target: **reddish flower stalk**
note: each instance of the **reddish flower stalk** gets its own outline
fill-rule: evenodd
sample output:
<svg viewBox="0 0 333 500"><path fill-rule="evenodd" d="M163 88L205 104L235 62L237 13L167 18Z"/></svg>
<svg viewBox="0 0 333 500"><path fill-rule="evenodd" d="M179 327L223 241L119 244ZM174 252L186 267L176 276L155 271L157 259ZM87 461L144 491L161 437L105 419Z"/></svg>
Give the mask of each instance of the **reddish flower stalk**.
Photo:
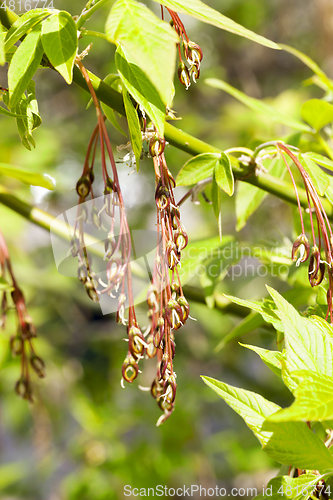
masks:
<svg viewBox="0 0 333 500"><path fill-rule="evenodd" d="M191 77L195 84L200 75L200 65L203 58L202 48L194 42L190 41L185 28L178 14L172 10L166 7L167 10L171 18L171 24L174 28L180 39L178 46L179 57L178 76L181 83L188 89L191 84ZM183 49L184 56L189 66L187 67L182 58L182 49ZM162 15L162 19L164 18L163 13L163 6L161 6Z"/></svg>
<svg viewBox="0 0 333 500"><path fill-rule="evenodd" d="M33 392L31 383L30 368L41 378L45 377L45 365L42 359L36 355L33 345L32 339L36 337L36 330L31 317L27 311L24 296L18 285L13 272L11 264L8 249L4 238L0 230L0 276L8 281L11 287L11 296L15 309L17 321L17 331L16 335L11 337L10 342L11 351L13 355L21 357L21 375L15 387L16 393L23 398L33 403ZM3 328L5 327L6 318L8 309L8 292L4 291L2 295L1 307L2 313L2 319L1 323Z"/></svg>
<svg viewBox="0 0 333 500"><path fill-rule="evenodd" d="M302 227L302 233L295 242L293 248L293 258L297 250L303 247L303 253L297 263L303 262L309 258L310 254L310 249L308 241L304 231L303 216L296 185L287 162L282 151L288 155L296 166L301 174L307 195L308 204L313 244L309 265L309 279L311 286L318 286L323 280L326 268L327 268L329 284L328 288L327 297L328 308L327 312L326 319L330 318L330 322L333 323L332 291L333 283L333 273L332 266L333 262L332 253L333 235L327 214L324 209L319 195L316 190L312 180L298 159L285 144L278 142L276 147L281 154L286 164L292 179L296 194ZM313 212L317 221L317 231L318 245L316 241L315 230L313 220ZM321 258L322 239L323 241L323 247L325 254L325 259Z"/></svg>

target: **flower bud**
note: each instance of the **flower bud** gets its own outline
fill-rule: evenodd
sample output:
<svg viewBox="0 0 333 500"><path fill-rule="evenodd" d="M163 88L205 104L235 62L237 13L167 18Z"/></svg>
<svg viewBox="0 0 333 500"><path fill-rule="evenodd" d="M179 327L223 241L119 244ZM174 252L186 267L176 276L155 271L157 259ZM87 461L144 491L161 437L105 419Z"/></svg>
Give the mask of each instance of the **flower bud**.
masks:
<svg viewBox="0 0 333 500"><path fill-rule="evenodd" d="M147 303L149 307L150 308L154 310L158 310L157 293L157 289L154 285L150 285L150 286L147 293Z"/></svg>
<svg viewBox="0 0 333 500"><path fill-rule="evenodd" d="M156 357L155 356L157 352L157 349L154 344L153 339L153 335L149 335L148 339L147 337L147 342L148 346L146 350L147 356L150 358Z"/></svg>
<svg viewBox="0 0 333 500"><path fill-rule="evenodd" d="M143 356L145 348L147 347L147 345L144 339L143 335L141 331L138 327L134 326L132 326L128 328L129 350L129 351L135 359L136 358L142 356Z"/></svg>
<svg viewBox="0 0 333 500"><path fill-rule="evenodd" d="M307 238L305 234L300 234L297 238L294 243L292 249L292 258L293 262L297 262L296 263L297 268L301 263L305 262L309 257L310 251L310 246Z"/></svg>
<svg viewBox="0 0 333 500"><path fill-rule="evenodd" d="M10 340L10 348L13 356L19 356L22 354L23 350L23 338L18 335L16 336L12 336Z"/></svg>
<svg viewBox="0 0 333 500"><path fill-rule="evenodd" d="M189 315L190 310L189 305L187 301L184 296L180 296L177 301L181 308L182 312L182 317L181 315L182 321L184 324L187 320Z"/></svg>
<svg viewBox="0 0 333 500"><path fill-rule="evenodd" d="M138 373L139 370L138 365L133 357L129 352L127 357L126 357L124 362L122 366L122 375L125 381L129 382L127 383L132 383L135 379L137 377Z"/></svg>
<svg viewBox="0 0 333 500"><path fill-rule="evenodd" d="M92 302L98 302L99 300L97 292L93 283L90 279L86 281L85 285L86 291L90 299L94 301Z"/></svg>
<svg viewBox="0 0 333 500"><path fill-rule="evenodd" d="M17 395L24 399L29 400L32 402L32 392L30 384L24 377L21 377L15 386L15 391Z"/></svg>
<svg viewBox="0 0 333 500"><path fill-rule="evenodd" d="M188 242L188 237L186 232L181 229L179 229L175 232L174 237L174 241L176 245L178 253L180 252L187 246Z"/></svg>
<svg viewBox="0 0 333 500"><path fill-rule="evenodd" d="M78 270L78 277L80 282L85 283L87 283L86 282L88 278L88 273L86 264L82 261L79 263Z"/></svg>
<svg viewBox="0 0 333 500"><path fill-rule="evenodd" d="M192 65L192 64L197 66L200 67L200 64L203 58L203 54L202 50L200 46L194 42L190 41L187 46L187 50L185 49L186 56L188 63Z"/></svg>
<svg viewBox="0 0 333 500"><path fill-rule="evenodd" d="M176 385L175 380L173 376L170 376L168 380L164 382L163 387L163 394L161 398L162 399L163 398L165 402L172 403L175 401L176 391Z"/></svg>
<svg viewBox="0 0 333 500"><path fill-rule="evenodd" d="M188 89L191 84L189 72L188 68L186 66L183 61L181 61L179 62L178 71L178 77L180 81L186 88L186 90Z"/></svg>
<svg viewBox="0 0 333 500"><path fill-rule="evenodd" d="M76 185L76 190L78 195L82 198L86 198L89 194L91 189L91 185L90 180L87 176L82 176L78 181Z"/></svg>
<svg viewBox="0 0 333 500"><path fill-rule="evenodd" d="M312 252L309 263L309 272L308 270L309 281L312 287L317 286L321 283L324 277L325 271L325 264L320 261L320 251L316 245L312 250Z"/></svg>
<svg viewBox="0 0 333 500"><path fill-rule="evenodd" d="M183 316L183 313L181 307L176 300L172 299L170 299L167 304L165 308L165 315L167 320L169 324L172 329L178 330L182 325L183 324L181 320Z"/></svg>
<svg viewBox="0 0 333 500"><path fill-rule="evenodd" d="M178 265L179 261L178 257L178 253L176 245L173 241L168 241L166 245L166 254L168 263L168 267L171 269Z"/></svg>
<svg viewBox="0 0 333 500"><path fill-rule="evenodd" d="M33 355L30 360L30 363L34 371L35 371L39 378L44 378L45 376L45 365L43 360L39 357L35 355Z"/></svg>
<svg viewBox="0 0 333 500"><path fill-rule="evenodd" d="M152 383L151 389L151 393L154 398L158 400L158 399L161 395L163 391L163 387L162 386L157 378L155 378Z"/></svg>
<svg viewBox="0 0 333 500"><path fill-rule="evenodd" d="M165 147L165 139L163 138L161 139L156 135L150 140L149 145L149 151L151 156L153 157L161 155L164 151Z"/></svg>
<svg viewBox="0 0 333 500"><path fill-rule="evenodd" d="M165 187L161 185L157 187L155 194L155 199L157 207L161 210L165 210L170 204L170 195L169 190Z"/></svg>

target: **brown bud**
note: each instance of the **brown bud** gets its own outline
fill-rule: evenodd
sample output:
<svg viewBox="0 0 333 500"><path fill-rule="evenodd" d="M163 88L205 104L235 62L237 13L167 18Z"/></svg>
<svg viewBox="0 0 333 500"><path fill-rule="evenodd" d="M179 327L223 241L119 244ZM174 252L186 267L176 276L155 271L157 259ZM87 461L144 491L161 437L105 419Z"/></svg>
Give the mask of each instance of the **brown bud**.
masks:
<svg viewBox="0 0 333 500"><path fill-rule="evenodd" d="M165 147L165 140L164 138L160 139L156 134L150 141L149 144L149 150L150 154L152 157L161 155L164 151Z"/></svg>
<svg viewBox="0 0 333 500"><path fill-rule="evenodd" d="M30 360L30 363L34 371L35 371L39 378L44 378L45 376L45 365L43 360L39 357L35 355L33 355Z"/></svg>
<svg viewBox="0 0 333 500"><path fill-rule="evenodd" d="M124 362L122 366L122 375L125 381L129 382L127 383L132 383L135 379L137 377L138 373L139 370L138 365L135 360L131 355L130 353L129 353Z"/></svg>
<svg viewBox="0 0 333 500"><path fill-rule="evenodd" d="M23 338L18 335L16 336L12 336L10 340L10 348L13 356L19 356L22 354L23 350Z"/></svg>
<svg viewBox="0 0 333 500"><path fill-rule="evenodd" d="M182 312L182 317L181 315L182 321L184 324L187 320L189 315L190 310L189 305L187 301L184 296L180 296L177 301L181 308Z"/></svg>
<svg viewBox="0 0 333 500"><path fill-rule="evenodd" d="M81 198L86 198L89 194L91 189L91 185L90 180L87 176L82 176L78 181L76 185L76 190L78 194Z"/></svg>
<svg viewBox="0 0 333 500"><path fill-rule="evenodd" d="M24 399L28 400L32 402L33 401L32 396L32 391L30 383L23 377L21 377L21 379L16 383L15 387L15 391L17 395Z"/></svg>
<svg viewBox="0 0 333 500"><path fill-rule="evenodd" d="M305 234L300 234L297 238L294 243L292 249L292 258L293 262L296 262L296 266L299 266L299 264L305 262L309 257L310 251L310 247L309 242Z"/></svg>
<svg viewBox="0 0 333 500"><path fill-rule="evenodd" d="M171 328L177 330L181 327L183 323L182 322L183 312L181 308L181 307L176 300L172 299L170 299L167 304L165 308L165 312L166 318Z"/></svg>
<svg viewBox="0 0 333 500"><path fill-rule="evenodd" d="M186 90L188 89L191 84L189 72L188 68L186 66L183 61L181 61L179 62L178 71L178 77L180 81L186 88Z"/></svg>

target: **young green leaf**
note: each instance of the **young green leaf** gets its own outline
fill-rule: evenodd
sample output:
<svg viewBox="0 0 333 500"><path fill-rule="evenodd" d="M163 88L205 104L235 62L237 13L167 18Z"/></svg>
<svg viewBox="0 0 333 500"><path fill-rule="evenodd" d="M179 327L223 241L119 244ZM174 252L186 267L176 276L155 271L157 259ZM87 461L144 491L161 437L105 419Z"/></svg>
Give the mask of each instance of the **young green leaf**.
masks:
<svg viewBox="0 0 333 500"><path fill-rule="evenodd" d="M165 110L165 106L162 101L160 96L155 88L143 72L137 65L127 61L127 54L119 47L118 47L115 58L116 66L120 75L122 83L138 104L140 104L152 121L156 127L160 136L164 137Z"/></svg>
<svg viewBox="0 0 333 500"><path fill-rule="evenodd" d="M298 477L282 476L278 476L272 479L268 484L263 494L257 496L252 500L304 500L310 496L316 485L319 481L326 478L327 474L319 476L314 474L305 473Z"/></svg>
<svg viewBox="0 0 333 500"><path fill-rule="evenodd" d="M333 105L328 102L317 99L311 99L303 104L301 111L302 116L305 122L307 122L314 130L318 131L326 125L333 121Z"/></svg>
<svg viewBox="0 0 333 500"><path fill-rule="evenodd" d="M333 81L329 79L319 66L310 58L306 55L300 51L292 47L283 44L279 44L279 47L283 50L290 53L296 57L300 60L314 72L320 79L327 89L333 89Z"/></svg>
<svg viewBox="0 0 333 500"><path fill-rule="evenodd" d="M33 172L28 170L24 170L20 168L8 164L0 163L0 175L8 176L9 177L14 178L26 184L31 185L43 187L50 190L54 190L54 185L52 181L47 177L38 173Z"/></svg>
<svg viewBox="0 0 333 500"><path fill-rule="evenodd" d="M36 99L35 88L35 82L31 80L27 88L27 97L24 93L18 105L14 109L18 116L16 120L18 131L20 135L22 143L28 150L31 150L31 145L35 148L35 142L32 136L32 132L40 125L42 121L39 115L38 104Z"/></svg>
<svg viewBox="0 0 333 500"><path fill-rule="evenodd" d="M271 370L274 373L280 377L282 377L281 368L281 361L284 355L279 351L272 351L255 346L240 343L240 345L247 348L252 350L258 354L262 360Z"/></svg>
<svg viewBox="0 0 333 500"><path fill-rule="evenodd" d="M215 168L219 163L221 159L221 153L203 153L194 157L187 161L178 174L176 181L178 186L181 185L187 186L188 185L195 184L200 181L212 176Z"/></svg>
<svg viewBox="0 0 333 500"><path fill-rule="evenodd" d="M4 35L3 28L1 22L0 23L0 65L2 66L5 64L6 60L4 42Z"/></svg>
<svg viewBox="0 0 333 500"><path fill-rule="evenodd" d="M283 409L272 415L269 420L274 422L297 421L323 421L333 419L333 377L308 371L302 370L293 373L293 378L298 383L294 393L295 397L295 402L289 408Z"/></svg>
<svg viewBox="0 0 333 500"><path fill-rule="evenodd" d="M220 156L219 162L215 165L214 172L215 179L218 186L230 196L232 196L234 191L234 178L231 165L229 158L226 154L222 152Z"/></svg>
<svg viewBox="0 0 333 500"><path fill-rule="evenodd" d="M11 112L8 110L0 106L0 114L10 117L17 118L22 118L25 116L23 115L19 115L15 113Z"/></svg>
<svg viewBox="0 0 333 500"><path fill-rule="evenodd" d="M275 49L281 49L278 45L264 37L260 36L238 24L224 15L208 6L199 0L154 0L159 3L177 12L181 12L187 14L196 18L203 22L213 25L221 29L251 40L262 45Z"/></svg>
<svg viewBox="0 0 333 500"><path fill-rule="evenodd" d="M331 377L333 376L333 329L331 325L322 318L318 317L305 318L300 316L296 309L283 298L280 294L268 286L267 288L277 306L284 329L286 352L286 364L291 375L296 371L303 370L308 370Z"/></svg>
<svg viewBox="0 0 333 500"><path fill-rule="evenodd" d="M267 418L280 409L279 406L267 400L258 394L223 383L208 377L202 377L204 382L212 389L237 413L242 417L247 425L254 433L269 456L278 462L300 468L310 470L315 469L321 471L333 468L333 457L320 439L302 422L285 422L277 423L267 421Z"/></svg>
<svg viewBox="0 0 333 500"><path fill-rule="evenodd" d="M301 163L303 167L309 175L317 192L322 196L324 195L326 191L330 184L330 180L327 174L313 161L309 157L305 155L304 156L300 154L298 158Z"/></svg>
<svg viewBox="0 0 333 500"><path fill-rule="evenodd" d="M139 165L142 149L142 137L140 124L138 116L136 111L127 91L124 89L123 93L124 103L129 132L132 147L135 157L136 162L136 166L137 172L139 169Z"/></svg>
<svg viewBox="0 0 333 500"><path fill-rule="evenodd" d="M12 110L19 102L23 94L38 68L43 55L43 49L41 41L41 35L40 26L37 26L30 32L22 42L13 56L9 67L8 74L9 98L9 105Z"/></svg>
<svg viewBox="0 0 333 500"><path fill-rule="evenodd" d="M254 213L264 200L268 193L250 184L243 182L239 182L237 186L236 195L236 211L237 221L236 230L239 231L244 227L249 217ZM276 178L282 178L285 173L285 165L282 159L276 158L272 160L264 160L263 164L270 174Z"/></svg>
<svg viewBox="0 0 333 500"><path fill-rule="evenodd" d="M307 153L303 153L303 157L309 158L314 162L324 167L332 172L333 172L333 161L330 159L320 154L312 152L305 152Z"/></svg>
<svg viewBox="0 0 333 500"><path fill-rule="evenodd" d="M299 121L289 117L281 113L275 108L269 105L258 99L253 98L248 96L242 92L233 87L227 83L221 80L211 78L205 80L205 83L212 87L217 88L223 90L231 95L237 99L245 105L251 109L257 112L264 114L268 118L272 120L295 129L301 130L307 132L311 132L311 128L305 124Z"/></svg>
<svg viewBox="0 0 333 500"><path fill-rule="evenodd" d="M273 324L274 328L280 331L283 331L283 326L281 320L280 320L278 311L275 307L274 303L270 304L267 300L260 302L254 301L250 301L231 296L225 295L229 300L237 304L251 309L262 315L263 319L267 322Z"/></svg>
<svg viewBox="0 0 333 500"><path fill-rule="evenodd" d="M106 23L106 31L107 39L118 46L121 45L128 53L134 63L138 65L150 80L158 91L162 100L165 105L170 105L173 97L173 83L176 61L176 45L178 41L178 37L170 25L163 21L153 14L151 10L146 6L133 0L118 0L112 7Z"/></svg>
<svg viewBox="0 0 333 500"><path fill-rule="evenodd" d="M47 9L33 9L25 13L16 20L7 33L5 39L5 49L6 53L17 41L31 29L39 24L44 18L50 14L50 11Z"/></svg>
<svg viewBox="0 0 333 500"><path fill-rule="evenodd" d="M42 42L45 53L53 66L63 77L68 84L72 84L73 74L73 69L77 52L78 42L76 24L68 12L64 11L60 11L52 15L43 23L42 32Z"/></svg>

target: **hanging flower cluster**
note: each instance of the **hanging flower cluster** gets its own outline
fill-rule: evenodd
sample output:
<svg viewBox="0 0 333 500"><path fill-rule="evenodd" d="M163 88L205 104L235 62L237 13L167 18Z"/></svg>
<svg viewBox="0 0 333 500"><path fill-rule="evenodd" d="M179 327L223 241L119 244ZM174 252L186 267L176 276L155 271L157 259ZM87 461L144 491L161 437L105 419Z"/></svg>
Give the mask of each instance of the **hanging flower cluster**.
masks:
<svg viewBox="0 0 333 500"><path fill-rule="evenodd" d="M175 352L174 330L178 330L186 321L189 315L189 306L184 296L180 281L178 269L182 250L186 247L188 240L186 232L180 221L180 213L173 194L175 182L167 166L164 154L165 140L159 138L155 132L147 131L145 121L143 137L149 141L149 151L154 163L156 182L155 198L157 210L157 225L158 241L152 277L147 297L149 325L143 334L138 323L134 306L130 261L131 257L131 239L116 167L103 116L88 74L79 59L77 64L86 80L96 108L98 123L89 142L83 171L76 187L79 198L78 208L71 250L79 262L79 279L84 284L89 297L96 302L104 293L117 300L117 321L127 327L128 351L122 367L122 387L125 382L132 383L139 374L139 363L142 359L157 357L157 373L151 387L151 392L164 414L158 419L158 425L171 415L174 408L176 389L176 375L173 368L173 360ZM93 271L87 250L87 245L84 227L86 223L92 223L98 228L105 224L102 215L108 216L110 227L105 244L106 283ZM98 141L101 149L101 157L104 186L104 205L100 211L95 207L93 190L95 157ZM110 177L106 163L105 147L111 165L112 175ZM119 216L119 234L115 234L115 217ZM89 215L85 203L88 199L92 206Z"/></svg>
<svg viewBox="0 0 333 500"><path fill-rule="evenodd" d="M12 336L10 340L10 345L13 356L21 356L21 375L15 386L16 393L21 397L32 402L33 400L33 393L31 381L30 368L41 378L45 377L45 365L42 359L36 355L33 345L33 340L36 336L36 330L31 317L27 311L24 296L18 285L12 269L7 246L4 237L0 231L0 276L8 286L2 294L1 309L2 314L1 323L2 327L5 328L6 319L9 308L8 295L10 289L11 297L15 310L17 322L17 330L16 335Z"/></svg>
<svg viewBox="0 0 333 500"><path fill-rule="evenodd" d="M178 268L180 264L182 250L187 246L188 238L184 227L180 221L180 212L174 198L173 189L175 185L175 181L167 166L164 154L165 141L155 136L150 141L149 150L154 162L156 186L155 197L157 209L157 230L161 243L157 249L151 286L148 292L147 300L151 325L149 335L147 339L147 353L150 358L157 354L158 362L157 374L152 384L151 392L164 414L159 418L158 425L167 419L173 412L176 392L176 374L173 367L173 360L175 352L174 330L178 330L187 320L189 316L189 304L184 296L180 280Z"/></svg>
<svg viewBox="0 0 333 500"><path fill-rule="evenodd" d="M178 46L179 57L178 76L181 83L188 89L191 84L191 76L195 84L200 75L200 65L203 58L203 53L201 47L197 44L189 39L184 26L178 14L170 9L166 8L170 15L171 19L171 23L178 35L180 39ZM183 50L184 57L188 64L188 67L184 62L182 56L182 52ZM162 18L163 20L163 6L161 6Z"/></svg>
<svg viewBox="0 0 333 500"><path fill-rule="evenodd" d="M326 319L333 323L332 295L333 285L333 235L329 220L317 191L311 178L299 160L290 150L285 144L278 142L276 145L282 156L292 180L297 200L302 232L297 238L293 245L292 252L292 258L297 266L309 259L309 268L308 273L309 281L312 287L320 285L324 278L327 268L328 282L327 301L328 307ZM302 209L295 181L287 161L283 153L284 152L289 156L300 172L304 185L306 191L309 217L310 217L312 244L312 248L310 248L310 244L305 232ZM316 218L316 224L313 222ZM317 231L314 227L317 226Z"/></svg>

